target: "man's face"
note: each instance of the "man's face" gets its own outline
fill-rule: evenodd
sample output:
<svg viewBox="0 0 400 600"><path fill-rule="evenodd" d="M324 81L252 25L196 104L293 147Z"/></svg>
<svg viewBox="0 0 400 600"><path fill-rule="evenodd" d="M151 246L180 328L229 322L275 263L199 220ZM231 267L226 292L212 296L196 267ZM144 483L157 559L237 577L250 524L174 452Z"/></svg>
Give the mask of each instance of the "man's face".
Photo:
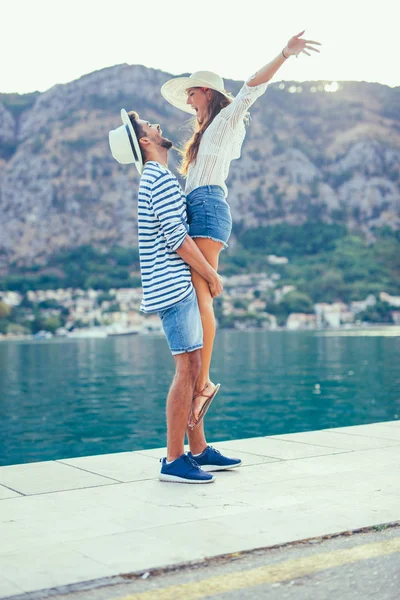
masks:
<svg viewBox="0 0 400 600"><path fill-rule="evenodd" d="M146 138L153 144L167 149L167 150L171 148L173 144L168 138L162 137L162 131L159 124L153 124L147 121L143 120L138 120L138 122L141 126Z"/></svg>

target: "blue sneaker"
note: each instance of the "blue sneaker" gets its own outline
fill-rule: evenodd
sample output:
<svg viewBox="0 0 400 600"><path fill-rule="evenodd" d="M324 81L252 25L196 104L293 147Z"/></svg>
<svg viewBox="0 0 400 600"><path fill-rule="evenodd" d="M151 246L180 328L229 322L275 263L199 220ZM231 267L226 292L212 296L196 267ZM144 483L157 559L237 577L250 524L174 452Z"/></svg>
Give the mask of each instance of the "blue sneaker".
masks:
<svg viewBox="0 0 400 600"><path fill-rule="evenodd" d="M201 484L215 482L215 477L202 470L194 460L186 454L184 454L169 464L168 465L165 458L161 459L162 466L160 471L159 478L161 481L165 481L181 483Z"/></svg>
<svg viewBox="0 0 400 600"><path fill-rule="evenodd" d="M188 451L188 456L196 462L201 468L203 470L207 472L225 470L235 468L241 465L242 461L239 459L225 457L217 450L210 446L207 446L205 450L198 456L194 456Z"/></svg>

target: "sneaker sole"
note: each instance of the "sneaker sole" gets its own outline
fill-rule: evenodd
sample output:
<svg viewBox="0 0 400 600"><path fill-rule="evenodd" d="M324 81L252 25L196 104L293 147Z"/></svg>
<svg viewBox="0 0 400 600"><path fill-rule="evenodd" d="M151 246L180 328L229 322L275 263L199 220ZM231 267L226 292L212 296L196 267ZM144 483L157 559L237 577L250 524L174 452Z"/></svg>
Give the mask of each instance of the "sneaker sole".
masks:
<svg viewBox="0 0 400 600"><path fill-rule="evenodd" d="M159 474L159 480L165 482L181 483L192 484L206 484L211 483L215 481L215 476L210 479L206 480L186 479L181 477L165 474Z"/></svg>
<svg viewBox="0 0 400 600"><path fill-rule="evenodd" d="M209 465L200 465L202 470L208 472L212 472L226 470L230 470L234 468L240 467L242 465L242 461L240 463L232 465L227 466Z"/></svg>

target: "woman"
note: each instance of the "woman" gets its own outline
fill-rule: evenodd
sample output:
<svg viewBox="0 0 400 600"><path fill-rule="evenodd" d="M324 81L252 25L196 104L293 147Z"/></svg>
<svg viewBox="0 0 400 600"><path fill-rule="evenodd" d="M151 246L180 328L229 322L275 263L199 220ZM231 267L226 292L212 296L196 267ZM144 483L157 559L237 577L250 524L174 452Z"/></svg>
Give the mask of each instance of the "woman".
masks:
<svg viewBox="0 0 400 600"><path fill-rule="evenodd" d="M224 90L224 82L217 74L205 71L194 73L189 77L181 77L170 80L162 86L161 92L165 99L176 107L196 116L194 133L185 146L180 171L186 178L186 188L189 233L211 265L217 270L220 251L226 246L231 233L232 221L229 206L226 200L227 194L226 181L231 161L240 157L241 148L245 135L244 123L250 106L266 89L267 83L289 57L303 53L310 56L308 50L319 52L314 46L320 43L302 38L304 31L292 37L278 56L247 80L235 98ZM212 298L207 282L196 273L192 271L192 279L196 290L203 327L202 369L197 382L189 423L191 430L200 423L219 388L211 382L209 372L216 329Z"/></svg>

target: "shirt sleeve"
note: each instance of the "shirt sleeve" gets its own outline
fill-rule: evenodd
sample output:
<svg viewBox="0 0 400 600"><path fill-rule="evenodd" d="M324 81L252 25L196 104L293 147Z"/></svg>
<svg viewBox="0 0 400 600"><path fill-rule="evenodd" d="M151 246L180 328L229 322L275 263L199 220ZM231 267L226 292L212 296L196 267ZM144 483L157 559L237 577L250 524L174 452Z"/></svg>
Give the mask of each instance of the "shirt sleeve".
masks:
<svg viewBox="0 0 400 600"><path fill-rule="evenodd" d="M220 114L223 118L227 120L234 129L237 124L243 120L248 110L255 100L265 92L268 86L268 83L262 84L257 86L251 87L246 82L240 90L229 106L223 109Z"/></svg>
<svg viewBox="0 0 400 600"><path fill-rule="evenodd" d="M160 223L161 229L165 237L167 245L171 250L175 251L181 246L185 239L187 234L187 225L185 221L185 208L182 197L182 191L178 182L174 176L169 173L164 173L151 185L151 201L154 212Z"/></svg>

